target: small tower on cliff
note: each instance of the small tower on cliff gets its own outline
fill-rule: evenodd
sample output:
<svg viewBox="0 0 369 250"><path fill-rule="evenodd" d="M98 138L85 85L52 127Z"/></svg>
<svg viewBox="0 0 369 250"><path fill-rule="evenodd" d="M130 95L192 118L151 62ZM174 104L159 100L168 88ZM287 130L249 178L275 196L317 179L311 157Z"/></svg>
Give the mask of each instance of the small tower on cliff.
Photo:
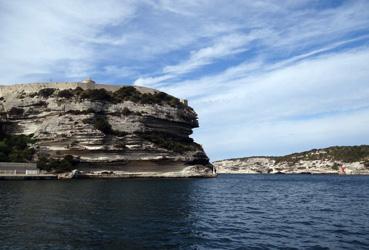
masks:
<svg viewBox="0 0 369 250"><path fill-rule="evenodd" d="M180 102L186 106L188 106L188 100L186 99L180 99Z"/></svg>
<svg viewBox="0 0 369 250"><path fill-rule="evenodd" d="M81 82L82 87L81 85L81 87L86 90L87 89L94 89L95 87L96 82L94 81L89 77L89 78L82 81Z"/></svg>

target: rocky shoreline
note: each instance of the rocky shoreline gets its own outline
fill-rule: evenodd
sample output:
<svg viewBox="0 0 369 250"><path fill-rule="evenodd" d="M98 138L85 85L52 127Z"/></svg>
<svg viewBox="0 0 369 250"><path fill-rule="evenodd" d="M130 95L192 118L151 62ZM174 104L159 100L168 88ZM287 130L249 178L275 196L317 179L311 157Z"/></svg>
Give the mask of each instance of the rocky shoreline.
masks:
<svg viewBox="0 0 369 250"><path fill-rule="evenodd" d="M215 172L209 170L209 168L205 168L200 165L198 166L187 166L182 169L184 170L178 171L164 172L160 171L144 172L134 171L136 172L120 171L103 170L87 171L72 170L71 172L58 174L57 177L59 179L107 179L132 178L194 178L199 177L210 178L218 176Z"/></svg>
<svg viewBox="0 0 369 250"><path fill-rule="evenodd" d="M222 160L213 162L214 165L218 174L336 174L359 175L369 175L369 146L362 145L362 146L333 147L322 149L317 149L285 156L275 157L251 157Z"/></svg>

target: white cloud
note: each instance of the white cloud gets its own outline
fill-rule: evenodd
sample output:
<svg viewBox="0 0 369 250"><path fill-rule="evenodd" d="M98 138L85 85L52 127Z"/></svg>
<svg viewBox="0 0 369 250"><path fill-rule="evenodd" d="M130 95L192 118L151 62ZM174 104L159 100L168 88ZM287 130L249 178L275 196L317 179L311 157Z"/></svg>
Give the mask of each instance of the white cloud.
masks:
<svg viewBox="0 0 369 250"><path fill-rule="evenodd" d="M309 1L300 1L298 5L292 1L279 5L272 1L244 2L235 2L226 6L222 5L222 1L215 1L212 5L220 7L215 9L207 5L209 1L196 1L191 4L184 3L176 4L162 0L160 6L177 14L189 15L196 20L202 18L204 13L212 13L209 19L216 16L225 23L223 12L229 13L229 19L237 20L228 32L223 32L222 36L218 35L215 39L205 43L201 47L191 51L186 59L173 64L165 65L159 73L139 77L134 84L143 84L150 87L162 87L166 84L170 85L178 79L182 79L184 74L191 73L206 66L228 58L238 53L257 49L259 57L263 57L267 60L273 59L274 54L278 57L295 57L297 53L303 56L311 56L356 40L357 39L367 39L367 35L348 36L353 30L360 31L369 27L369 13L364 10L369 4L363 1L357 1L347 2L337 8L318 9L310 7L302 8L308 6ZM245 63L252 64L253 58L248 58L246 54ZM254 41L258 46L249 46ZM207 21L202 23L208 25ZM190 9L192 13L187 13Z"/></svg>
<svg viewBox="0 0 369 250"><path fill-rule="evenodd" d="M230 35L226 35L222 37L217 39L211 46L199 49L200 50L192 51L190 53L190 57L184 61L174 65L170 65L163 67L163 73L165 74L155 77L146 77L137 79L135 82L136 85L143 85L148 86L152 85L175 78L179 76L197 69L205 65L211 64L216 60L222 59L227 56L233 55L247 50L247 44L256 38L256 34L232 34Z"/></svg>
<svg viewBox="0 0 369 250"><path fill-rule="evenodd" d="M215 60L227 56L241 52L247 50L246 44L255 39L252 35L236 34L230 34L232 35L227 35L218 39L212 46L206 47L196 51L192 51L190 57L185 61L178 64L164 67L163 73L169 73L182 74L188 72L204 65L210 64Z"/></svg>
<svg viewBox="0 0 369 250"><path fill-rule="evenodd" d="M159 83L163 81L165 81L171 79L175 77L175 75L167 74L164 75L156 77L150 77L138 78L134 83L135 85L148 86Z"/></svg>
<svg viewBox="0 0 369 250"><path fill-rule="evenodd" d="M230 152L221 152L221 148L232 148L233 156L238 156L255 154L255 150L264 147L263 153L273 154L273 152L284 153L305 149L307 145L311 146L313 141L321 145L325 145L338 143L345 144L343 138L347 139L351 134L355 134L355 140L362 133L362 139L355 142L364 143L368 138L369 132L365 126L358 127L358 123L363 124L369 111L369 64L369 48L334 54L304 61L296 64L258 75L246 76L241 72L241 78L234 76L231 80L228 73L231 69L208 80L186 82L187 88L191 93L200 92L200 97L193 96L190 103L200 115L200 128L196 133L196 138L205 145L213 159L218 159L230 154ZM308 144L307 135L316 137ZM334 133L340 141L333 138ZM350 124L350 117L355 115ZM320 131L312 133L308 131ZM344 129L340 130L343 125Z"/></svg>
<svg viewBox="0 0 369 250"><path fill-rule="evenodd" d="M88 45L88 40L99 39L99 34L104 27L116 24L130 18L134 12L134 7L127 2L116 1L112 0L102 2L68 1L17 1L1 2L2 12L0 16L1 25L0 30L2 35L0 39L1 65L1 82L30 81L30 75L41 75L59 74L55 70L63 70L68 78L82 75L89 69L93 67L93 61L96 51ZM82 65L91 65L86 68ZM82 72L77 73L83 67ZM65 67L60 67L61 63Z"/></svg>

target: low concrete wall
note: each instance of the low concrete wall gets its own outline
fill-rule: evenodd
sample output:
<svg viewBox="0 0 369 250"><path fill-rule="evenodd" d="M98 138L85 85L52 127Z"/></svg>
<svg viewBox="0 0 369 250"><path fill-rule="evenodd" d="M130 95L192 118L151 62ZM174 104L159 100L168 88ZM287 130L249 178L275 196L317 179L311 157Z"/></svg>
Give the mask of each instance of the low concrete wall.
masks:
<svg viewBox="0 0 369 250"><path fill-rule="evenodd" d="M0 175L0 181L3 180L58 180L57 175Z"/></svg>
<svg viewBox="0 0 369 250"><path fill-rule="evenodd" d="M36 174L39 174L39 169L38 169L36 164L34 163L23 163L5 162L0 162L0 175L14 175L25 174L35 172L37 171L38 173Z"/></svg>
<svg viewBox="0 0 369 250"><path fill-rule="evenodd" d="M0 170L37 170L37 165L34 163L24 163L6 162L0 162Z"/></svg>

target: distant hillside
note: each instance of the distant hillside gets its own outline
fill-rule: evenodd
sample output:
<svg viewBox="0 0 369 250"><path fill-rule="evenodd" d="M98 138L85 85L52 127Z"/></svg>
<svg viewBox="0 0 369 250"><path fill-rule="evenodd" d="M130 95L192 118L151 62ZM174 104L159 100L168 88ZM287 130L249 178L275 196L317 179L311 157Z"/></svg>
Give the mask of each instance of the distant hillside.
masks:
<svg viewBox="0 0 369 250"><path fill-rule="evenodd" d="M314 149L300 153L296 153L280 157L272 157L278 162L295 162L301 160L327 160L349 162L368 161L369 164L369 145L361 145L359 146L335 146L327 148L321 149Z"/></svg>
<svg viewBox="0 0 369 250"><path fill-rule="evenodd" d="M337 146L321 149L313 149L308 151L282 156L265 156L238 158L223 160L214 162L214 164L220 173L224 172L225 173L337 173L340 166L344 166L348 173L364 174L368 172L369 175L369 145L362 145L358 146Z"/></svg>

